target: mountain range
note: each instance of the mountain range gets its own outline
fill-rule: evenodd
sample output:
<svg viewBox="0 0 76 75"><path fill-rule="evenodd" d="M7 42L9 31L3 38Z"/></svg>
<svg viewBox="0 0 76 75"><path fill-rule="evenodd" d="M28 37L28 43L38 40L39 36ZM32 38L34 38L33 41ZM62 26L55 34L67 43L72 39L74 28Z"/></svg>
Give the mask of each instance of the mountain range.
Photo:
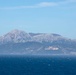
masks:
<svg viewBox="0 0 76 75"><path fill-rule="evenodd" d="M22 54L29 55L27 54L34 55L32 54L38 55L36 54L44 55L59 54L76 54L76 41L71 39L66 38L58 34L44 33L27 33L27 32L15 29L16 30L13 30L10 32L2 36L0 36L0 54Z"/></svg>

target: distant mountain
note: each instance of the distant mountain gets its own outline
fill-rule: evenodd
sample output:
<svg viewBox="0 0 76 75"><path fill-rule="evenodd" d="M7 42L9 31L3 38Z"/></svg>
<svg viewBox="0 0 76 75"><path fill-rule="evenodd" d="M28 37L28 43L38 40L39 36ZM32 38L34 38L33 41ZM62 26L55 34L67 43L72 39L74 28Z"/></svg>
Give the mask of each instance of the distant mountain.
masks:
<svg viewBox="0 0 76 75"><path fill-rule="evenodd" d="M14 30L0 37L0 54L38 54L45 55L43 54L47 55L50 54L48 55L53 54L76 54L76 41L60 36L62 35L56 34L41 33L27 33L23 31L19 30Z"/></svg>
<svg viewBox="0 0 76 75"><path fill-rule="evenodd" d="M0 42L3 43L10 43L10 42L14 43L25 42L31 40L31 36L29 35L30 34L23 31L18 30L14 30L0 37Z"/></svg>

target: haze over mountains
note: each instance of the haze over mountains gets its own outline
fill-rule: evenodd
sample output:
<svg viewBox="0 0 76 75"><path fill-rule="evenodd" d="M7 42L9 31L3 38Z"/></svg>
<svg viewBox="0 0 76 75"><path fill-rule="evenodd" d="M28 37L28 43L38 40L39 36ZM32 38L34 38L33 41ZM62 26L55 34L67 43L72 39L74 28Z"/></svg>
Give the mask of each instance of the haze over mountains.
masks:
<svg viewBox="0 0 76 75"><path fill-rule="evenodd" d="M29 33L19 30L14 30L2 36L0 36L0 54L38 54L45 55L43 54L47 55L50 54L48 55L53 54L76 54L76 41L60 36L62 35L56 34L42 33Z"/></svg>

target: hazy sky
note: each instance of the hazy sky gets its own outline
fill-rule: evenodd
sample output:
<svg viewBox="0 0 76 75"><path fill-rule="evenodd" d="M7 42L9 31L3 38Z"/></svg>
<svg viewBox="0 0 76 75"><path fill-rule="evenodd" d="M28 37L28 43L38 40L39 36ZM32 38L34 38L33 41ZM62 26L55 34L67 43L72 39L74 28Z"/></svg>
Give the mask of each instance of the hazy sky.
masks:
<svg viewBox="0 0 76 75"><path fill-rule="evenodd" d="M43 33L41 32L46 33L54 33L61 34L61 35L69 38L73 38L76 39L76 0L0 0L0 35L2 35L14 29L18 29L23 30L27 32L36 32L34 33L38 32L39 34L39 32Z"/></svg>

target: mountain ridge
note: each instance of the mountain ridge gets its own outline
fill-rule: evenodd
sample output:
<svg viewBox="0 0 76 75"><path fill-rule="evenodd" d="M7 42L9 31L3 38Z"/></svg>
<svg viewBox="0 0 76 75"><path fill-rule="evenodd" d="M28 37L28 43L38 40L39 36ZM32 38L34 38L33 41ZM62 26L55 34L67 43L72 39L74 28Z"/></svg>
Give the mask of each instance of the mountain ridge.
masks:
<svg viewBox="0 0 76 75"><path fill-rule="evenodd" d="M49 33L27 33L23 31L16 29L14 30L13 30L10 32L2 36L0 36L0 42L1 40L6 41L7 39L7 43L9 41L10 42L11 40L11 43L14 39L14 42L19 42L19 40L24 39L20 42L34 41L38 41L36 42L42 41L40 42L45 41L49 42L47 41L49 41L61 39L67 39L58 34L55 34L51 33L53 34Z"/></svg>
<svg viewBox="0 0 76 75"><path fill-rule="evenodd" d="M50 34L46 33L29 33L19 30L15 29L17 30L14 30L0 37L0 54L42 54L40 55L45 54L45 55L52 54L76 54L76 41L66 38L58 34L54 34L48 33Z"/></svg>

